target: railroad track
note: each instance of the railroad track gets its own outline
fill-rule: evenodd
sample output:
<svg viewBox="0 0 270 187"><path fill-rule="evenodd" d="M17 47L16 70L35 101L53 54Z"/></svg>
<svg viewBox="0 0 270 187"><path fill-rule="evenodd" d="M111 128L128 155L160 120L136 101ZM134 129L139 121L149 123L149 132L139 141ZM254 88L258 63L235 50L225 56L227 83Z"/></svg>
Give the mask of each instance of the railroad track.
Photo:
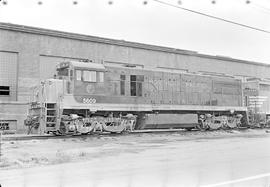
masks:
<svg viewBox="0 0 270 187"><path fill-rule="evenodd" d="M180 129L156 129L152 130L152 129L150 130L136 130L129 132L115 133L105 132L101 132L86 134L67 135L62 136L58 136L49 134L43 135L18 135L14 134L10 135L2 135L2 140L5 141L27 140L48 139L56 139L75 138L93 137L98 136L117 136L125 134L129 134L146 133L157 133L176 132L182 132L186 130Z"/></svg>
<svg viewBox="0 0 270 187"><path fill-rule="evenodd" d="M14 141L33 140L37 140L56 139L60 139L79 138L95 137L100 136L119 136L127 134L149 133L162 133L177 132L190 133L198 131L196 132L201 132L203 133L204 131L195 130L189 131L181 129L151 129L147 130L136 130L129 132L116 133L102 132L103 133L100 132L82 135L82 134L71 135L59 136L49 134L43 135L2 135L2 141ZM238 129L218 130L211 130L206 132L216 131L231 132L234 130L241 131L243 131L249 128L240 128Z"/></svg>

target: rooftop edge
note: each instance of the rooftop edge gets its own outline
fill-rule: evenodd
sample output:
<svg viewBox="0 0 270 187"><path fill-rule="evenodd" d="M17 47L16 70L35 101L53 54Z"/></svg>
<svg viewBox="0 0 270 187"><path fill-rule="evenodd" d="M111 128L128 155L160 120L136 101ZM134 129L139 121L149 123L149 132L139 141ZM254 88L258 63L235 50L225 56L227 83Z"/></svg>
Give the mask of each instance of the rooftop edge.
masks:
<svg viewBox="0 0 270 187"><path fill-rule="evenodd" d="M174 48L167 47L141 43L133 42L122 40L112 39L100 37L81 34L62 31L48 29L29 26L15 24L9 23L0 22L0 29L5 30L9 30L13 31L29 33L57 37L79 40L94 42L120 46L136 48L148 50L165 52L169 53L187 55L205 58L236 62L241 63L270 67L270 64L239 59L237 59L225 56L219 55L215 55L202 54L195 51L185 50Z"/></svg>

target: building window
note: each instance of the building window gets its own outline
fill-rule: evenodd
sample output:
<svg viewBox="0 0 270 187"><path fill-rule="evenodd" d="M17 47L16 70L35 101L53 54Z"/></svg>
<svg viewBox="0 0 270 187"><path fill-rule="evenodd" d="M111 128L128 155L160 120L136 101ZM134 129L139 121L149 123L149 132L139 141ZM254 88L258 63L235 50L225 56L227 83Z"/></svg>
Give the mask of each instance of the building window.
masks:
<svg viewBox="0 0 270 187"><path fill-rule="evenodd" d="M81 81L82 79L82 71L80 70L76 70L76 80L77 80Z"/></svg>
<svg viewBox="0 0 270 187"><path fill-rule="evenodd" d="M124 75L120 75L120 93L121 95L125 95L125 84L126 76Z"/></svg>
<svg viewBox="0 0 270 187"><path fill-rule="evenodd" d="M92 82L96 82L96 71L83 71L83 81Z"/></svg>
<svg viewBox="0 0 270 187"><path fill-rule="evenodd" d="M10 87L8 86L0 86L0 95L10 96L8 95L10 95Z"/></svg>

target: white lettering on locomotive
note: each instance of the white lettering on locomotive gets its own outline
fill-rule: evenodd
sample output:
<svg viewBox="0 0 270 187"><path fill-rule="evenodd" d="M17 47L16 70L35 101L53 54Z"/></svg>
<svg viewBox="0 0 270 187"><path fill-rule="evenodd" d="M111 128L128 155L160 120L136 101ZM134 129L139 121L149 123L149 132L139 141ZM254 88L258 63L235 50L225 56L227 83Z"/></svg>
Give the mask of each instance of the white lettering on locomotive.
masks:
<svg viewBox="0 0 270 187"><path fill-rule="evenodd" d="M96 103L96 99L94 98L84 98L82 99L83 103L92 104Z"/></svg>

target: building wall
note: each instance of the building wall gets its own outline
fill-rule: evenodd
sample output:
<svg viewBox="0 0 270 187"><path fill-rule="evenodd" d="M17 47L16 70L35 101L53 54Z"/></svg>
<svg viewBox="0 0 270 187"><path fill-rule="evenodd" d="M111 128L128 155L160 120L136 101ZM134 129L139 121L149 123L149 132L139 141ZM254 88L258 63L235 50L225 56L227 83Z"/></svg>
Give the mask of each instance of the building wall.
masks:
<svg viewBox="0 0 270 187"><path fill-rule="evenodd" d="M268 65L233 59L199 54L195 52L191 52L142 44L98 38L89 36L79 35L41 29L24 27L16 25L0 23L0 67L7 67L6 55L10 57L7 70L0 69L0 78L9 81L12 87L12 94L8 99L0 96L0 107L6 107L9 109L0 111L0 118L8 118L10 120L17 120L17 129L23 129L23 121L21 116L25 116L26 113L32 87L38 84L42 79L52 77L55 71L55 67L59 62L71 59L75 60L88 59L98 63L104 62L107 63L124 63L137 64L147 68L162 68L186 70L193 72L213 72L251 77L266 78L270 78L270 66ZM20 103L18 108L15 102Z"/></svg>
<svg viewBox="0 0 270 187"><path fill-rule="evenodd" d="M7 101L16 101L17 99L17 63L18 55L17 53L7 52L0 51L0 96L0 100Z"/></svg>
<svg viewBox="0 0 270 187"><path fill-rule="evenodd" d="M26 119L26 116L28 107L26 103L24 102L0 102L0 130L1 128L1 123L9 123L10 131L14 132L15 131L19 133L23 133L26 132L26 129L23 124L24 123L24 119Z"/></svg>

